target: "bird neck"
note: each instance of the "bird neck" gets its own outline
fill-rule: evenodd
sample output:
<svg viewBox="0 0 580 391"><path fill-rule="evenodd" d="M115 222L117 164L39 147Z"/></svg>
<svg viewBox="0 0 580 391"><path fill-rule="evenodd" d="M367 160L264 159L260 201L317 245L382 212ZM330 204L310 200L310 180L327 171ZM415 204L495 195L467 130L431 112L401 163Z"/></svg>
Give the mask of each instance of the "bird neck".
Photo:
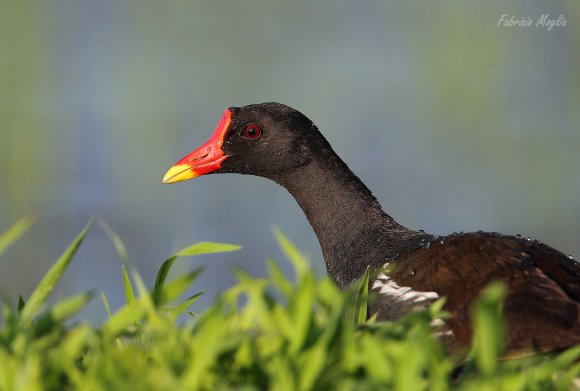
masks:
<svg viewBox="0 0 580 391"><path fill-rule="evenodd" d="M385 264L386 260L397 255L405 249L429 235L420 232L412 231L400 225L384 212L371 192L335 153L330 149L314 158L306 164L291 172L272 178L290 192L304 212L319 240L328 272L342 289L364 274L367 266L379 267Z"/></svg>

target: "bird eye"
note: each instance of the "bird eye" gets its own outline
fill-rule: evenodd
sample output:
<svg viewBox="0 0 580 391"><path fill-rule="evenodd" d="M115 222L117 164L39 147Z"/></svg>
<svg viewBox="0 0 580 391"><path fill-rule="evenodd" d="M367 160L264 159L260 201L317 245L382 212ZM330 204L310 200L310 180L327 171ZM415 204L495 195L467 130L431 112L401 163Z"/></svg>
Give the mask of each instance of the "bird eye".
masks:
<svg viewBox="0 0 580 391"><path fill-rule="evenodd" d="M244 137L253 140L258 139L261 135L261 130L258 126L254 124L250 124L245 127L244 132Z"/></svg>

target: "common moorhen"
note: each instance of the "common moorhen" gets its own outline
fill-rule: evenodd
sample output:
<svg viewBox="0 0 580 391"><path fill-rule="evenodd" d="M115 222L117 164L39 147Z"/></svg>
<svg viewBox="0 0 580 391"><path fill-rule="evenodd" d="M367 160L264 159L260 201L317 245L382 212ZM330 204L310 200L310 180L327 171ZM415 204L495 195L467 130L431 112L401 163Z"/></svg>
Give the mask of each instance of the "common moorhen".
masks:
<svg viewBox="0 0 580 391"><path fill-rule="evenodd" d="M362 276L368 266L382 270L371 283L372 290L381 294L381 300L373 309L381 319L396 319L416 307L422 307L443 296L447 298L444 308L453 315L448 322L449 348L453 350L469 344L471 337L469 310L474 300L485 286L494 280L507 284L508 293L504 303L504 318L507 326L506 341L507 352L562 349L580 343L580 265L564 254L542 243L524 238L484 232L464 233L441 237L405 228L384 212L371 192L337 155L312 121L296 110L278 103L264 103L240 107L231 107L225 111L209 141L177 162L163 178L163 183L173 183L212 173L237 173L261 176L272 180L284 187L292 194L306 215L319 240L328 272L342 289Z"/></svg>

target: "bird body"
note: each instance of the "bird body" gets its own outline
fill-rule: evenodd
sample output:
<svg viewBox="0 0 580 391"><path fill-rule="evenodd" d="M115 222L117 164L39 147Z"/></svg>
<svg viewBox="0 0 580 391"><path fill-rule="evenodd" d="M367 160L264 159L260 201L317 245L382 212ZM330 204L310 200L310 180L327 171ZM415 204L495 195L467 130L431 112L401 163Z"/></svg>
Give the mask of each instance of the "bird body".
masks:
<svg viewBox="0 0 580 391"><path fill-rule="evenodd" d="M503 282L509 289L503 305L506 328L506 350L513 352L531 350L545 351L564 348L580 343L580 265L557 250L533 240L502 235L497 233L476 232L463 234L456 234L426 242L418 249L401 254L387 266L388 277L400 285L417 291L436 292L437 297L446 297L445 307L452 315L447 324L454 337L451 343L455 349L466 345L471 341L470 307L483 288L493 281ZM389 314L394 312L389 306L397 298L389 299L388 293L385 299L378 301L374 310L381 319L393 319ZM374 281L374 288L384 292L385 274Z"/></svg>
<svg viewBox="0 0 580 391"><path fill-rule="evenodd" d="M227 109L210 140L175 164L164 177L164 183L172 183L211 173L237 173L261 176L273 180L288 190L301 207L319 239L327 270L339 287L344 288L363 275L368 266L379 273L371 284L372 291L382 296L372 306L371 311L384 320L395 319L417 307L423 307L441 297L446 297L445 309L453 315L447 323L450 350L468 345L471 339L470 308L482 289L492 281L504 282L508 288L504 309L507 332L507 352L562 349L580 343L580 265L555 249L536 241L493 233L477 232L440 237L403 227L385 212L371 192L337 155L313 123L300 112L279 103L264 103Z"/></svg>

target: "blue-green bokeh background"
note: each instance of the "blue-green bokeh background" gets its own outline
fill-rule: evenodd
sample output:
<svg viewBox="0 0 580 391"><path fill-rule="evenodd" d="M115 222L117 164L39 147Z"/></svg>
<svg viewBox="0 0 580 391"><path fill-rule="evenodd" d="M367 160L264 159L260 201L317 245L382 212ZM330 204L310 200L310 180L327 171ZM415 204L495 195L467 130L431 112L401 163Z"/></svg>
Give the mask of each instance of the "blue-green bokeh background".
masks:
<svg viewBox="0 0 580 391"><path fill-rule="evenodd" d="M245 246L239 253L203 257L177 265L183 270L202 263L208 266L196 288L209 290L206 301L234 282L228 268L237 264L260 276L266 257L282 258L270 231L275 223L302 249L310 255L317 270L324 269L317 240L297 205L285 190L263 179L230 175L215 175L171 186L161 185L161 177L171 164L208 138L225 107L275 100L300 109L316 123L340 155L374 192L386 210L402 224L438 234L479 229L532 236L576 257L580 256L580 4L576 1L406 1L239 1L0 1L0 231L32 209L40 213L37 222L25 237L0 259L0 285L14 296L27 294L92 214L101 216L123 237L134 265L149 283L163 260L175 250L201 240L231 242ZM56 291L57 297L92 288L102 289L116 308L123 302L120 260L104 234L95 227ZM497 26L502 14L538 19L543 14L566 17L567 26L554 28ZM97 302L89 310L93 320L105 317Z"/></svg>

